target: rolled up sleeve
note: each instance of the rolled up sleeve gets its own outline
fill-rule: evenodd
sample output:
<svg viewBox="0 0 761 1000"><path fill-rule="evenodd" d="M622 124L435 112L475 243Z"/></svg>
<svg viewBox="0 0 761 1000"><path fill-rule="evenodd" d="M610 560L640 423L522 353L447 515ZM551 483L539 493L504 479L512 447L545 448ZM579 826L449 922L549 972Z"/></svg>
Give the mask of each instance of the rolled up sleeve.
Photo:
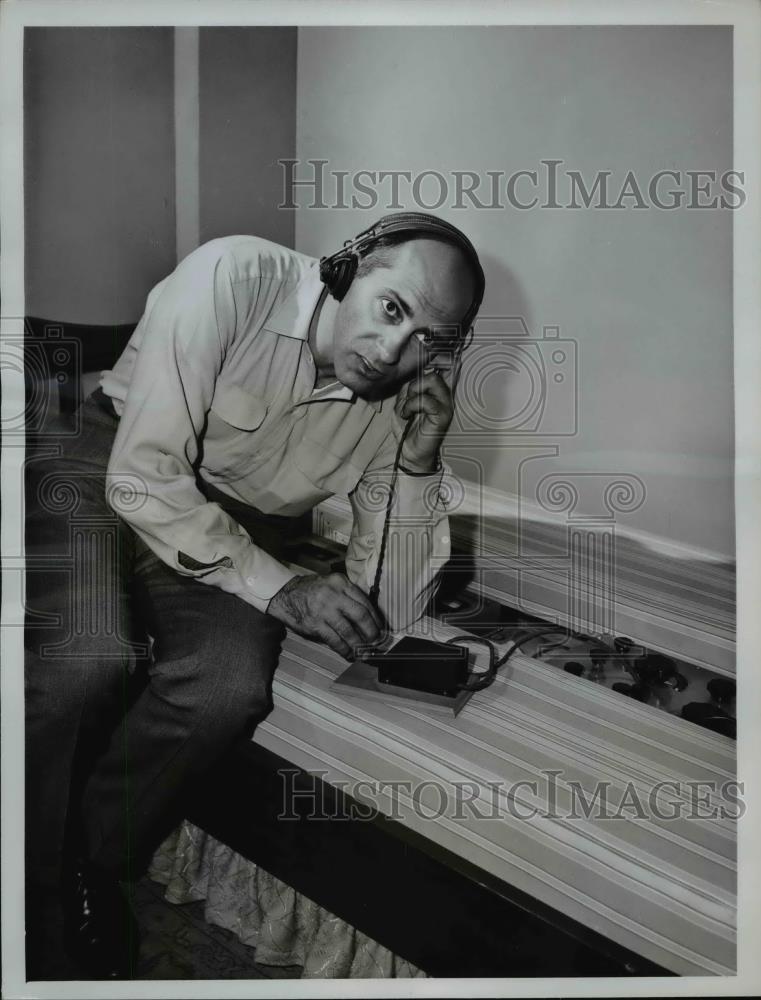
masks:
<svg viewBox="0 0 761 1000"><path fill-rule="evenodd" d="M264 612L271 598L295 573L252 542L246 530L216 504L208 502L197 486L195 469L200 458L200 442L217 380L236 330L237 316L233 285L224 255L213 257L207 245L185 259L175 271L151 293L141 324L142 338L108 468L108 503L167 565L179 573L235 594Z"/></svg>

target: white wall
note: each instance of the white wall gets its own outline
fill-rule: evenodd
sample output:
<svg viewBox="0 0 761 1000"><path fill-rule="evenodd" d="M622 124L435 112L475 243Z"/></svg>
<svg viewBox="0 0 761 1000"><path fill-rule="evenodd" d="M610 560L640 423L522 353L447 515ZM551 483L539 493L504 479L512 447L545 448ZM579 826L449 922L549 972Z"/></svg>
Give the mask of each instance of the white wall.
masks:
<svg viewBox="0 0 761 1000"><path fill-rule="evenodd" d="M199 75L200 117L200 242L224 235L250 233L292 247L294 239L294 211L277 208L282 200L282 176L278 160L295 156L296 78L297 29L293 27L209 27L200 29Z"/></svg>
<svg viewBox="0 0 761 1000"><path fill-rule="evenodd" d="M529 462L519 486L516 450L494 447L481 456L486 485L532 497L537 480L551 471L630 472L642 478L648 494L643 506L618 520L626 527L721 555L734 555L732 435L731 211L454 209L444 206L437 213L462 226L481 251L488 281L482 316L524 316L533 336L552 324L579 343L579 429L575 436L535 440L559 446L559 455ZM334 170L472 171L541 169L541 159L559 158L590 182L597 170L611 170L614 191L631 169L644 184L659 169L726 171L732 168L731 33L721 28L528 27L420 28L300 28L298 52L297 155L302 160L324 158ZM307 209L302 195L296 221L296 248L317 255L330 251L384 211ZM486 404L492 416L513 405L520 386L503 373L485 383ZM466 448L448 451L449 462L465 476L474 477Z"/></svg>

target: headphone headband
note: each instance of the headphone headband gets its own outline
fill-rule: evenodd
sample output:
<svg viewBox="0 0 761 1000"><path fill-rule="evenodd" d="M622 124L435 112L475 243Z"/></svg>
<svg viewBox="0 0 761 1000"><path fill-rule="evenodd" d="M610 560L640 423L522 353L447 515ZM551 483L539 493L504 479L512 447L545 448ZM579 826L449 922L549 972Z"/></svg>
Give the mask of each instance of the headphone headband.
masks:
<svg viewBox="0 0 761 1000"><path fill-rule="evenodd" d="M467 334L482 302L485 286L484 274L476 251L469 239L456 227L447 221L426 213L407 212L385 216L350 240L345 241L342 249L320 259L320 276L335 299L341 301L348 291L356 272L362 251L383 237L407 232L421 237L429 235L446 241L462 250L468 258L476 283L473 300L462 322L463 333Z"/></svg>

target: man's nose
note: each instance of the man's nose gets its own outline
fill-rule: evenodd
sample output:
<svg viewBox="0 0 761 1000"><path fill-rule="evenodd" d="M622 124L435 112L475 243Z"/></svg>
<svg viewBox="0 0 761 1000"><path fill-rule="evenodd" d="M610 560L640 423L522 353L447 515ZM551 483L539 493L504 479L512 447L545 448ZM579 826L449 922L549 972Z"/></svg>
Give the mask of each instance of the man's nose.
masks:
<svg viewBox="0 0 761 1000"><path fill-rule="evenodd" d="M412 331L405 326L385 330L378 335L377 346L379 360L389 367L398 364L402 353Z"/></svg>

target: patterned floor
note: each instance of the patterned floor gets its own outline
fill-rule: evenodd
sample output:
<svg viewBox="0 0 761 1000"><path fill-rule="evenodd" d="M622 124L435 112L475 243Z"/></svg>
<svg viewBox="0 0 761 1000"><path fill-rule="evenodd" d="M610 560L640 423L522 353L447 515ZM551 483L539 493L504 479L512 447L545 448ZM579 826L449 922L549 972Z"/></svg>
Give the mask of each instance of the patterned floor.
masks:
<svg viewBox="0 0 761 1000"><path fill-rule="evenodd" d="M140 928L142 945L136 980L172 980L243 979L260 980L301 978L301 966L281 967L259 965L255 962L255 950L243 944L231 932L207 923L204 919L202 901L179 905L170 904L163 899L164 887L146 876L134 886L133 907ZM35 978L47 980L68 980L81 978L60 951L53 920L49 926L50 940Z"/></svg>
<svg viewBox="0 0 761 1000"><path fill-rule="evenodd" d="M145 876L135 887L134 909L142 934L141 960L136 978L140 980L199 979L292 979L301 977L301 967L262 966L255 963L255 950L241 943L234 934L222 928L206 923L203 914L203 901L174 906L163 899L164 887Z"/></svg>

